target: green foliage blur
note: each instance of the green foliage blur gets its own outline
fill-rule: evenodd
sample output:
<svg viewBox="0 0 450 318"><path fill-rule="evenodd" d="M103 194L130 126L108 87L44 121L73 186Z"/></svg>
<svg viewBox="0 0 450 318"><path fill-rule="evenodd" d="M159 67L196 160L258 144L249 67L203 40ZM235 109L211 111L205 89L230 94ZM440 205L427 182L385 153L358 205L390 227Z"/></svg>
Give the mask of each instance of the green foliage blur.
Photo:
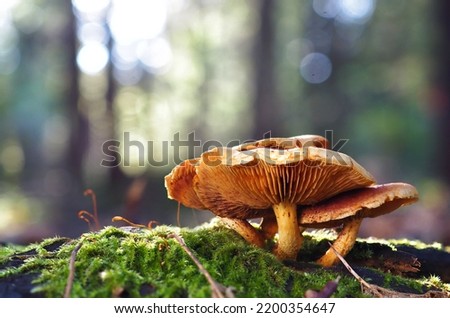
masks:
<svg viewBox="0 0 450 318"><path fill-rule="evenodd" d="M95 191L102 225L110 225L112 215L122 215L142 224L152 220L168 224L177 224L177 203L167 199L163 178L179 161L201 153L210 141L223 144L263 138L262 133L271 131L273 136L333 133L333 145L341 139L348 140L343 149L371 172L380 183L402 181L414 184L420 191L421 201L392 215L364 223L361 236L406 237L449 243L449 181L441 172L447 165L437 159L440 145L448 143L438 128L439 114L433 106L433 78L436 66L437 25L434 20L435 6L423 0L306 1L144 0L58 1L54 0L5 0L0 5L0 241L30 241L53 235L75 236L87 230L87 225L76 217L79 210L92 210L91 198L82 195L88 187ZM107 140L118 140L122 162L113 168L100 165L103 160L108 160L103 147ZM181 208L181 225L193 226L211 217L208 212ZM191 132L202 146L175 150L170 146L176 134L185 141ZM125 138L144 144L124 149ZM149 158L163 163L158 166L148 164Z"/></svg>

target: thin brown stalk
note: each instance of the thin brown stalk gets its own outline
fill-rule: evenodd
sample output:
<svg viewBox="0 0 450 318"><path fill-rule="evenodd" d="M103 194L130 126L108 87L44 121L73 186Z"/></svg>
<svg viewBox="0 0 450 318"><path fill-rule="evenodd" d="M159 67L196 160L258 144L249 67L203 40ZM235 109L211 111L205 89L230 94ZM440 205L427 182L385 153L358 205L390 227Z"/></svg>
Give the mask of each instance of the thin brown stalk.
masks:
<svg viewBox="0 0 450 318"><path fill-rule="evenodd" d="M137 224L130 221L123 217L119 216L115 216L112 218L112 222L116 222L120 221L124 222L133 227L142 228L146 228L147 226L141 224Z"/></svg>
<svg viewBox="0 0 450 318"><path fill-rule="evenodd" d="M82 241L75 246L75 247L71 254L70 260L69 263L69 273L64 294L64 298L70 298L71 291L73 286L73 282L75 277L75 263L77 254L80 249L82 245Z"/></svg>
<svg viewBox="0 0 450 318"><path fill-rule="evenodd" d="M134 223L123 217L119 216L115 216L112 218L112 222L116 222L121 221L126 223L130 226L138 228L143 228L152 229L154 225L158 225L160 223L156 221L149 221L147 225L139 224Z"/></svg>
<svg viewBox="0 0 450 318"><path fill-rule="evenodd" d="M78 218L84 221L88 224L89 230L89 231L93 231L94 230L92 226L91 219L94 220L94 215L93 215L89 212L85 210L82 210L78 212Z"/></svg>
<svg viewBox="0 0 450 318"><path fill-rule="evenodd" d="M177 222L177 226L180 227L181 227L180 216L181 204L182 203L178 202L177 212L176 216Z"/></svg>
<svg viewBox="0 0 450 318"><path fill-rule="evenodd" d="M91 189L88 189L84 191L84 195L87 196L91 196L92 201L93 205L93 218L95 226L95 230L98 231L100 228L99 220L98 218L97 203L96 196L95 192Z"/></svg>

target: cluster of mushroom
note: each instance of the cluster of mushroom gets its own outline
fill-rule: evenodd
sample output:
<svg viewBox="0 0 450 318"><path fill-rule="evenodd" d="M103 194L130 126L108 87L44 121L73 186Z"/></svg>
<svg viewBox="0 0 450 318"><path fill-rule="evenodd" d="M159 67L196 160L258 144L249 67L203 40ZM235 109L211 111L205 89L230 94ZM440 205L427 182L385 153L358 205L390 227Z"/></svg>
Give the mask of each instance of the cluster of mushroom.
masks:
<svg viewBox="0 0 450 318"><path fill-rule="evenodd" d="M404 205L415 202L418 198L417 190L411 185L403 183L395 183L375 185L375 180L367 171L348 155L330 150L326 138L314 135L304 135L288 138L275 138L265 139L232 147L215 148L203 153L200 158L186 160L174 168L170 174L164 178L169 197L188 207L211 211L249 242L263 248L267 239L272 239L278 232L278 238L274 253L279 259L295 259L303 241L302 232L307 228L327 228L342 227L333 245L339 254L346 255L354 245L362 219L388 213ZM324 266L333 266L338 260L331 248L316 262ZM255 228L248 220L262 217L261 225Z"/></svg>

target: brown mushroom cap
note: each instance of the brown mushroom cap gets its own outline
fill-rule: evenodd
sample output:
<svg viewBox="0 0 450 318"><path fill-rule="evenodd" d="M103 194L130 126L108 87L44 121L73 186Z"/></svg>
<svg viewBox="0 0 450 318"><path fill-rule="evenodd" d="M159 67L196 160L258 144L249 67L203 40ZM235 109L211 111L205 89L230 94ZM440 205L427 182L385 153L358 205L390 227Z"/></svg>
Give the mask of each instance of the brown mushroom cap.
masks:
<svg viewBox="0 0 450 318"><path fill-rule="evenodd" d="M199 164L201 158L187 159L174 168L165 178L165 186L168 192L168 197L177 201L187 207L198 209L207 209L200 200L196 192L194 184L196 181L196 168ZM242 144L235 147L235 151L245 151L258 148L271 148L286 149L313 146L318 147L328 148L328 142L326 138L318 135L302 135L289 138L275 138L259 140ZM248 211L249 218L254 217L251 215L265 214L269 215L273 213L271 208L268 208L267 211Z"/></svg>
<svg viewBox="0 0 450 318"><path fill-rule="evenodd" d="M390 184L375 185L364 188L352 190L338 195L315 205L301 208L301 212L298 213L300 226L309 227L334 227L342 224L344 220L355 216L360 218L375 217L392 212L402 206L413 203L418 200L418 193L415 187L409 184L403 183L388 183Z"/></svg>
<svg viewBox="0 0 450 318"><path fill-rule="evenodd" d="M299 219L299 223L303 226L324 228L325 227L332 227L343 224L343 227L333 244L333 247L327 250L325 254L316 261L323 266L332 266L338 262L338 258L335 251L344 256L349 252L355 243L359 227L363 218L368 217L374 217L391 212L403 205L415 202L418 198L417 190L413 186L403 183L392 183L359 189L343 193L324 202L322 202L312 207L306 207L300 214Z"/></svg>
<svg viewBox="0 0 450 318"><path fill-rule="evenodd" d="M224 217L246 219L266 216L272 214L272 206L281 202L287 202L297 205L311 205L346 191L357 188L368 186L374 183L373 177L355 161L347 155L330 150L311 146L309 147L281 149L277 148L257 148L241 151L239 147L229 148L216 148L210 151L203 153L197 171L197 176L194 186L199 199L205 206L218 216Z"/></svg>
<svg viewBox="0 0 450 318"><path fill-rule="evenodd" d="M383 214L389 213L404 205L410 204L418 200L418 193L414 186L404 183L389 183L391 184L375 185L364 188L352 190L345 192L311 206L302 206L298 208L298 224L302 229L307 228L330 228L343 225L343 227L333 244L333 248L328 249L327 251L317 262L324 266L333 266L338 260L334 250L344 257L350 251L354 244L356 239L359 227L363 218L370 217L376 217ZM266 238L272 238L278 230L277 220L273 216L264 218L261 227L263 234Z"/></svg>
<svg viewBox="0 0 450 318"><path fill-rule="evenodd" d="M321 136L317 135L300 135L296 136L287 138L273 138L265 139L249 142L236 146L235 149L239 151L243 151L250 150L258 148L269 148L286 149L308 147L312 146L320 148L329 148L329 143L327 139Z"/></svg>
<svg viewBox="0 0 450 318"><path fill-rule="evenodd" d="M196 167L199 163L199 158L195 158L184 161L173 169L170 174L165 177L165 186L168 192L168 197L175 200L179 202L185 206L197 209L206 209L206 208L197 195L194 188L194 179L196 175Z"/></svg>

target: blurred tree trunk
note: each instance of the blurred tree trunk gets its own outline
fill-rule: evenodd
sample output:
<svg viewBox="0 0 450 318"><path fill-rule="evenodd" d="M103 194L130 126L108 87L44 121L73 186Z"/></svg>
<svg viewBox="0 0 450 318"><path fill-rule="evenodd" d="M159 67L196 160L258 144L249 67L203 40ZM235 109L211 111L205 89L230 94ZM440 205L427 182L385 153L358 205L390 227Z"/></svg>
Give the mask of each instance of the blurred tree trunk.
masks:
<svg viewBox="0 0 450 318"><path fill-rule="evenodd" d="M80 110L79 106L80 102L79 83L79 71L76 62L77 49L76 26L76 18L73 13L71 1L65 4L67 20L66 28L63 35L64 37L63 41L67 58L67 87L66 98L67 116L69 120L70 129L70 135L69 146L67 150L67 157L68 169L71 173L73 180L76 185L82 185L83 165L84 158L89 148L90 137L89 120ZM105 120L108 124L109 130L105 140L116 138L115 131L113 105L116 92L116 87L113 75L112 65L110 62L107 67L107 89L105 99L107 107L105 116ZM109 169L110 175L110 184L114 186L122 181L124 176L118 166ZM109 37L108 49L111 51L113 38Z"/></svg>
<svg viewBox="0 0 450 318"><path fill-rule="evenodd" d="M261 139L265 133L271 131L273 137L282 131L280 124L279 115L281 111L277 102L277 91L275 83L275 61L274 57L275 39L276 30L274 21L276 8L276 1L272 0L262 0L257 2L259 6L258 16L260 23L259 29L255 37L254 50L253 56L254 62L254 81L255 85L254 90L254 129L253 138L257 139Z"/></svg>
<svg viewBox="0 0 450 318"><path fill-rule="evenodd" d="M115 98L117 91L117 86L116 82L114 78L113 69L113 65L110 59L107 68L107 89L105 98L107 107L106 112L106 119L109 124L109 129L107 139L117 139L118 137L116 133L116 123L114 111L113 106ZM126 176L124 175L119 166L118 158L115 158L114 167L109 168L110 186L113 187L118 184L127 180ZM109 28L107 28L109 35L108 48L109 52L112 52L113 46L113 38L111 32Z"/></svg>
<svg viewBox="0 0 450 318"><path fill-rule="evenodd" d="M438 40L435 49L436 54L435 65L435 77L432 89L432 107L434 108L437 121L437 128L436 157L439 163L438 168L438 175L442 177L446 183L450 185L450 150L448 137L450 137L450 43L449 39L450 33L450 2L446 0L440 0L435 7L435 20L437 24Z"/></svg>
<svg viewBox="0 0 450 318"><path fill-rule="evenodd" d="M67 90L65 93L66 99L65 103L66 107L70 134L67 152L67 167L71 174L72 182L77 186L81 185L83 161L84 156L88 148L89 134L89 127L87 119L79 110L78 106L79 98L78 75L78 70L76 62L77 46L75 17L72 10L72 3L68 1L65 4L65 14L67 21L65 29L62 33L64 38L61 40L64 45L67 63L66 84Z"/></svg>

